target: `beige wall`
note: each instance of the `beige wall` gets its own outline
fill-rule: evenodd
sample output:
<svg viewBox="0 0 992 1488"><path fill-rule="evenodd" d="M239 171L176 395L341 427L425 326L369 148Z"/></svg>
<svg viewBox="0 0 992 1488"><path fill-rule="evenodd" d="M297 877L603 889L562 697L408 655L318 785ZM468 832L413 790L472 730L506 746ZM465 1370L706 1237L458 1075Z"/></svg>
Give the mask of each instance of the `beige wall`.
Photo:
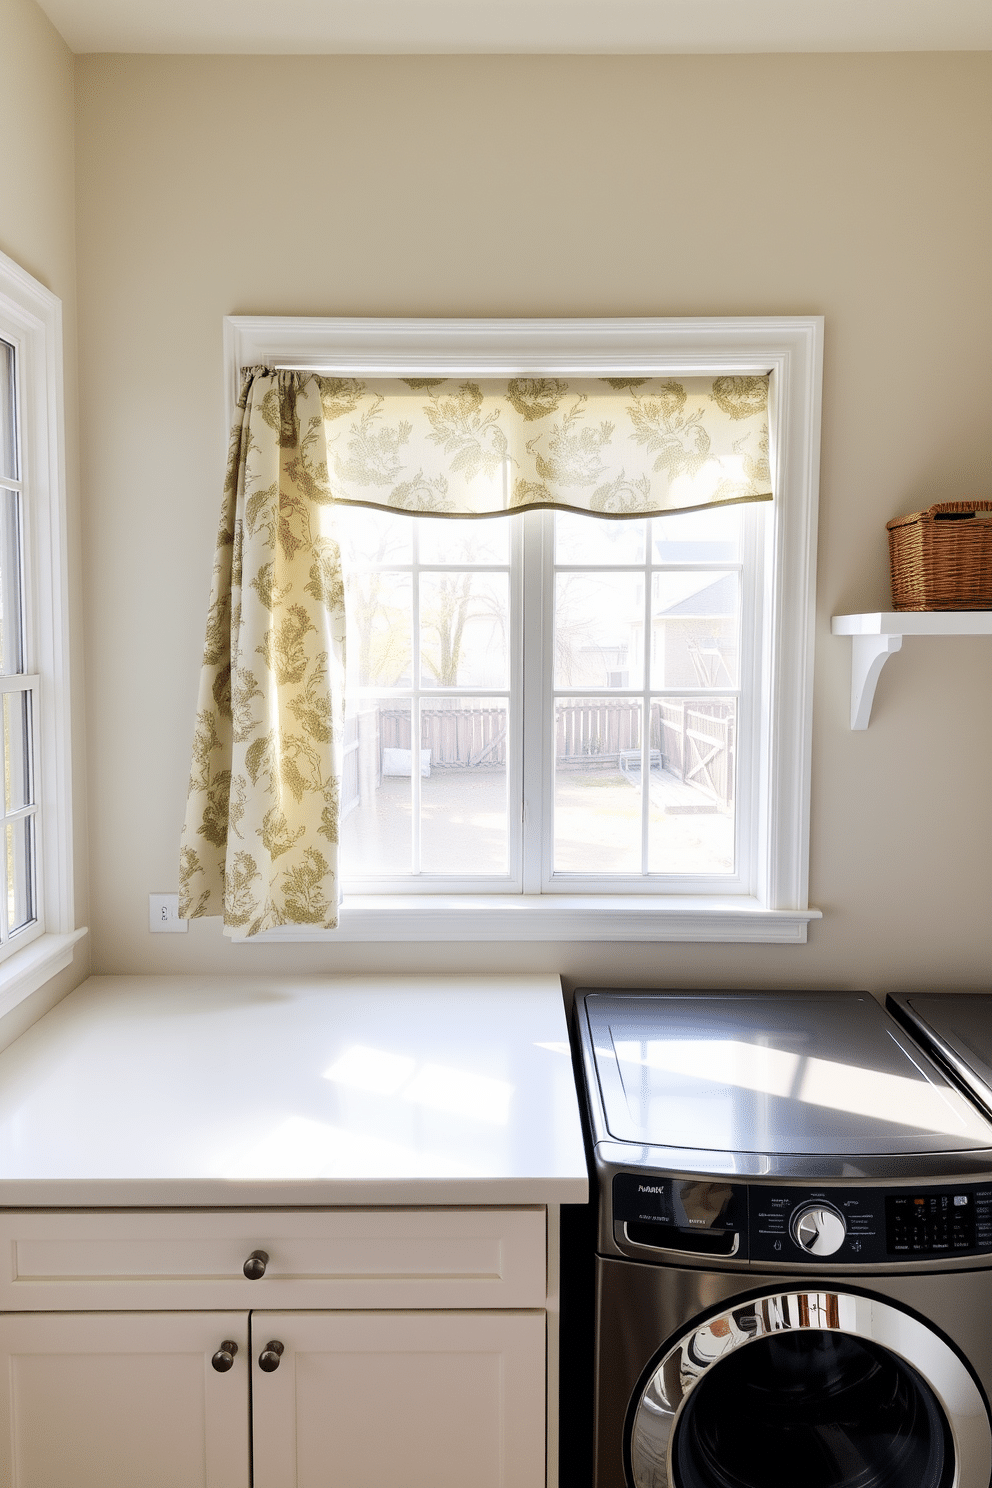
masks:
<svg viewBox="0 0 992 1488"><path fill-rule="evenodd" d="M74 141L74 57L34 0L0 0L0 104L3 122L0 131L0 250L18 263L61 299L63 308L71 634L76 925L87 924L87 876L85 745L77 421ZM87 973L90 950L85 940L77 948L73 964L16 1015L36 1016ZM6 1020L0 1034L2 1045L16 1020Z"/></svg>
<svg viewBox="0 0 992 1488"><path fill-rule="evenodd" d="M884 671L869 732L848 731L850 644L829 636L831 612L887 606L886 519L940 497L991 496L989 412L992 402L992 194L992 56L946 55L602 58L77 58L79 249L94 968L115 971L551 968L577 983L895 987L988 985L992 929L992 796L986 787L992 732L992 642L912 640ZM227 313L438 315L618 315L824 313L826 337L810 898L825 914L805 947L528 945L230 947L215 921L194 923L186 937L147 934L147 893L173 889L224 443L220 319Z"/></svg>

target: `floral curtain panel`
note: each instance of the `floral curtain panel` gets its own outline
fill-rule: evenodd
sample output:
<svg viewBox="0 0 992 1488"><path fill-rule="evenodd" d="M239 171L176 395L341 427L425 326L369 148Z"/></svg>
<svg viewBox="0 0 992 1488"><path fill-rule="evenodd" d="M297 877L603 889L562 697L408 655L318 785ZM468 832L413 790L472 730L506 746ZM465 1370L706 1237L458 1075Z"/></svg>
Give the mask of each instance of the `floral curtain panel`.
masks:
<svg viewBox="0 0 992 1488"><path fill-rule="evenodd" d="M184 918L223 914L225 933L239 939L284 924L334 928L337 922L338 785L344 667L344 596L338 547L321 518L330 501L321 380L303 373L247 372L233 430L213 576L180 865L180 913Z"/></svg>
<svg viewBox="0 0 992 1488"><path fill-rule="evenodd" d="M484 516L531 508L551 507L619 518L771 498L768 433L768 377L724 376L713 378L514 379L500 381L452 379L369 380L321 378L331 482L336 500L433 515Z"/></svg>
<svg viewBox="0 0 992 1488"><path fill-rule="evenodd" d="M344 588L331 508L341 502L436 516L477 517L547 506L609 517L634 517L770 498L767 377L564 379L356 379L256 368L246 370L234 425L214 567L180 866L180 916L223 915L225 933L239 939L285 924L334 929L337 923L337 857L344 670Z"/></svg>

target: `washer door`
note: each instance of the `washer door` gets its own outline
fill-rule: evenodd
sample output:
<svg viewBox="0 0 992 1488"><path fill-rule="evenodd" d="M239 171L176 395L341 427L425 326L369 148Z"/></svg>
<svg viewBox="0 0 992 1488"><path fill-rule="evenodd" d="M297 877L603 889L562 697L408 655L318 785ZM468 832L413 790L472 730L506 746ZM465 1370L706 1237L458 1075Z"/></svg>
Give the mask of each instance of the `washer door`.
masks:
<svg viewBox="0 0 992 1488"><path fill-rule="evenodd" d="M930 1329L889 1302L842 1292L798 1291L771 1294L725 1310L683 1336L655 1367L633 1410L629 1435L630 1471L635 1488L895 1488L990 1488L992 1440L987 1409L976 1383L958 1355Z"/></svg>

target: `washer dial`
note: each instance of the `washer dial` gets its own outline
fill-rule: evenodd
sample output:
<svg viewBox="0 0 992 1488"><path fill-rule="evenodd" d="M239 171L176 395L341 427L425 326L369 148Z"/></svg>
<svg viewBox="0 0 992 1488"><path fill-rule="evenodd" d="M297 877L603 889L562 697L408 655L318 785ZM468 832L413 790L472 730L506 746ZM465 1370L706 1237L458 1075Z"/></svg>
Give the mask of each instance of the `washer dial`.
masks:
<svg viewBox="0 0 992 1488"><path fill-rule="evenodd" d="M840 1249L846 1237L846 1224L841 1214L833 1208L821 1203L808 1203L801 1206L792 1219L792 1235L796 1243L804 1253L819 1256L832 1255Z"/></svg>

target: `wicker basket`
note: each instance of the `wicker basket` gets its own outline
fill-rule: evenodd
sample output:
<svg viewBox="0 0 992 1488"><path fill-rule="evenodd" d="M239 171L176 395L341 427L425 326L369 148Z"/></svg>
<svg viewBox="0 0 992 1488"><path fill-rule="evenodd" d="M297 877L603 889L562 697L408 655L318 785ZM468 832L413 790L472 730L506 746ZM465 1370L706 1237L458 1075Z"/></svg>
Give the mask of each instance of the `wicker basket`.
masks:
<svg viewBox="0 0 992 1488"><path fill-rule="evenodd" d="M992 609L992 501L937 503L929 508L888 522L893 609L914 611Z"/></svg>

